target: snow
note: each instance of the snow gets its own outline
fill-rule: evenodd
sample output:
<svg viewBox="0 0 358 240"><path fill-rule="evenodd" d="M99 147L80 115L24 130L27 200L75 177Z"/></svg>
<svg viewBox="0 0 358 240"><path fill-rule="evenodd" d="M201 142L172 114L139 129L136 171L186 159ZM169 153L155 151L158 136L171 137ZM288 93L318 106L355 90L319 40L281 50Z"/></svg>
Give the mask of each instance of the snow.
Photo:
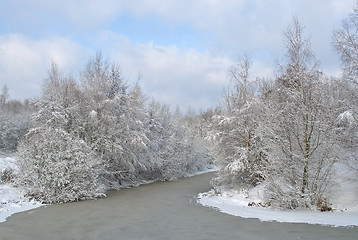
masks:
<svg viewBox="0 0 358 240"><path fill-rule="evenodd" d="M358 226L358 211L348 211L324 212L304 210L278 210L257 206L249 207L248 204L254 199L246 198L241 194L236 194L230 191L226 191L221 194L217 195L212 192L199 194L198 202L204 206L215 208L224 213L245 218L256 218L262 221L275 221L280 222L301 223L316 224L338 226Z"/></svg>
<svg viewBox="0 0 358 240"><path fill-rule="evenodd" d="M248 191L242 192L231 190L223 190L218 194L212 190L206 193L199 193L197 201L204 206L214 208L224 213L245 218L255 218L264 221L271 221L295 223L303 223L336 226L358 226L358 187L355 181L350 178L351 175L347 173L348 169L341 166L339 166L340 170L336 181L336 192L332 195L330 199L333 212L321 212L317 210L279 210L268 207L256 206L263 201L264 191L264 186L258 186ZM255 206L247 206L253 202L257 205Z"/></svg>
<svg viewBox="0 0 358 240"><path fill-rule="evenodd" d="M7 168L11 168L15 170L19 170L18 169L15 163L16 161L16 159L12 157L1 157L1 154L0 156L0 171L2 171Z"/></svg>
<svg viewBox="0 0 358 240"><path fill-rule="evenodd" d="M42 206L44 204L34 201L30 201L25 197L20 189L13 186L9 183L0 184L0 222L4 222L10 216L14 214L19 212L26 211ZM0 157L0 172L7 168L11 168L17 171L17 168L15 164L16 159L12 157L5 157L7 158Z"/></svg>
<svg viewBox="0 0 358 240"><path fill-rule="evenodd" d="M211 165L208 165L210 166L206 166L208 167L202 170L199 170L193 173L187 175L187 177L191 177L204 174L207 173L216 172L218 170L215 166Z"/></svg>
<svg viewBox="0 0 358 240"><path fill-rule="evenodd" d="M347 123L350 125L352 125L355 121L355 119L353 115L350 111L346 111L342 113L338 116L337 121L338 119L338 123L343 124L346 122Z"/></svg>
<svg viewBox="0 0 358 240"><path fill-rule="evenodd" d="M0 184L0 222L4 222L10 216L14 214L19 212L26 211L42 206L42 204L38 202L34 201L30 201L24 197L22 193L17 189L13 187L8 184Z"/></svg>

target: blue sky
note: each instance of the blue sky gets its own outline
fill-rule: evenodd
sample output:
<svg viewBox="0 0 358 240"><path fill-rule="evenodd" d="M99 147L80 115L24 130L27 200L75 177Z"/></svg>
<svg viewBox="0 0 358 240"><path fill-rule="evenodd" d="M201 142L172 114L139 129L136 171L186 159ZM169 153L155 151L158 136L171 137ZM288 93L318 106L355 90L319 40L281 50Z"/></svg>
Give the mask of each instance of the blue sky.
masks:
<svg viewBox="0 0 358 240"><path fill-rule="evenodd" d="M338 57L332 50L331 41L333 30L339 28L355 4L355 0L174 0L67 0L60 1L38 0L0 0L0 87L5 84L9 87L11 98L22 99L40 96L42 83L52 60L66 71L76 75L82 70L88 59L100 51L113 62L120 64L127 81L131 83L135 82L139 73L142 75L141 82L146 94L174 107L179 106L184 112L189 106L196 110L214 106L220 101L223 90L230 83L227 77L228 70L238 56L246 52L252 57L253 63L252 76L269 77L274 75L275 62L280 61L284 53L284 45L282 33L295 15L305 26L306 35L311 38L312 48L321 64L322 69L326 74L339 75L340 69Z"/></svg>

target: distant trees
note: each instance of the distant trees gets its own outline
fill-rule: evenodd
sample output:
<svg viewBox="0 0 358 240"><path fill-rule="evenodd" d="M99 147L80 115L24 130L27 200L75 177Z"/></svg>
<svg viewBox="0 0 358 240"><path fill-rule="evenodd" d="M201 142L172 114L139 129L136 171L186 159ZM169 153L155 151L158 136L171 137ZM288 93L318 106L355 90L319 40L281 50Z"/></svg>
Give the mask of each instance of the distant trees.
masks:
<svg viewBox="0 0 358 240"><path fill-rule="evenodd" d="M50 203L73 201L101 196L107 189L117 189L123 186L131 186L150 181L165 180L172 180L207 167L208 155L206 149L197 146L190 131L181 126L181 119L175 117L168 107L154 102L148 104L147 100L138 83L129 88L123 79L120 67L105 60L100 53L90 60L82 72L80 84L71 76L63 74L53 63L43 86L43 96L35 101L36 111L32 116L33 126L22 141L18 148L19 166L18 183L26 187L29 196Z"/></svg>
<svg viewBox="0 0 358 240"><path fill-rule="evenodd" d="M15 100L9 100L9 91L8 86L4 85L1 92L0 97L0 152L15 152L19 139L24 136L29 127L31 123L29 119L30 113L31 115L32 108L28 100L23 103L19 101Z"/></svg>
<svg viewBox="0 0 358 240"><path fill-rule="evenodd" d="M8 89L7 85L4 85L2 89L2 91L0 95L0 105L1 109L5 108L5 105L9 97L9 92L8 94L9 89Z"/></svg>

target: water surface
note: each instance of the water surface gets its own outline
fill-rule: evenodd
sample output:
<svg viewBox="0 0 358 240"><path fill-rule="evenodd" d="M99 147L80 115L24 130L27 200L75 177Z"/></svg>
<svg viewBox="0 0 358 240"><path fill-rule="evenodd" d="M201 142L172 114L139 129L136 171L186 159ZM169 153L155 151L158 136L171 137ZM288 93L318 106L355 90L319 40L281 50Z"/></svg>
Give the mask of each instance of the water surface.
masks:
<svg viewBox="0 0 358 240"><path fill-rule="evenodd" d="M11 240L18 239L77 239L159 239L188 239L192 240L199 239L209 240L214 239L251 239L255 240L266 239L278 240L295 239L351 239L358 240L358 227L331 227L316 225L269 222L261 222L256 219L246 219L221 213L213 209L202 206L195 201L198 193L208 191L210 187L209 182L212 177L212 172L197 176L172 182L160 182L109 193L107 198L97 200L48 206L13 215L5 222L0 224L0 240L7 239Z"/></svg>

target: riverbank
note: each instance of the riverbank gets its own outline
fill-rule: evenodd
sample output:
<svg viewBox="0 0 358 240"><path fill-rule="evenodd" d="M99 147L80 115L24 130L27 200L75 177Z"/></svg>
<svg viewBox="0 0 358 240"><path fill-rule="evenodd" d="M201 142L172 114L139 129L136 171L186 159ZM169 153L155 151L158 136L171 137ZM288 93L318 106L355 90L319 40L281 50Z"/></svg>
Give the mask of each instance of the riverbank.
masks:
<svg viewBox="0 0 358 240"><path fill-rule="evenodd" d="M271 221L293 223L301 223L316 224L334 226L358 226L358 186L354 180L354 175L347 167L340 166L339 170L334 178L335 184L335 190L330 197L330 202L333 212L324 212L308 210L279 210L260 206L260 202L264 202L264 187L260 185L244 193L231 190L223 190L220 194L216 194L213 190L198 195L198 202L204 206L217 209L221 212L244 218L254 218L263 221Z"/></svg>
<svg viewBox="0 0 358 240"><path fill-rule="evenodd" d="M6 221L7 218L12 215L19 212L26 211L42 206L44 205L35 201L29 201L24 195L22 190L13 186L9 183L3 183L2 185L0 180L0 223ZM11 169L15 171L17 170L16 163L15 165L16 159L13 157L0 157L0 176L2 176L7 170Z"/></svg>
<svg viewBox="0 0 358 240"><path fill-rule="evenodd" d="M264 221L270 221L293 223L301 223L316 224L334 226L358 226L358 211L348 210L337 210L333 212L324 212L304 210L289 210L291 211L275 210L270 208L266 208L258 206L247 206L254 201L252 198L246 198L242 195L227 191L219 195L213 194L212 192L199 194L198 202L204 206L217 209L221 212L244 218L255 218Z"/></svg>

